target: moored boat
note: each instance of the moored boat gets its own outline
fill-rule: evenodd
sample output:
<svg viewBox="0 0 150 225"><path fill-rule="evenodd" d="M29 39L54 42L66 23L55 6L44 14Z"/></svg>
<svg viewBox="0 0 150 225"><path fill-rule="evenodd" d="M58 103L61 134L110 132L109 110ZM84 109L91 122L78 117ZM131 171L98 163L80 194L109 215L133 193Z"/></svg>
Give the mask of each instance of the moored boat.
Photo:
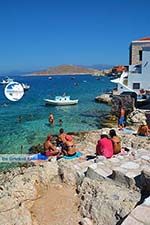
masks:
<svg viewBox="0 0 150 225"><path fill-rule="evenodd" d="M44 99L44 100L47 106L48 105L52 105L61 106L70 105L74 105L78 103L78 99L74 100L72 100L71 101L70 96L56 96L54 100L50 99Z"/></svg>
<svg viewBox="0 0 150 225"><path fill-rule="evenodd" d="M30 87L30 85L22 83L21 85L23 86L24 90L25 91L29 89Z"/></svg>
<svg viewBox="0 0 150 225"><path fill-rule="evenodd" d="M3 79L2 80L0 83L0 84L4 85L8 85L7 84L14 81L12 78L6 77L7 78Z"/></svg>

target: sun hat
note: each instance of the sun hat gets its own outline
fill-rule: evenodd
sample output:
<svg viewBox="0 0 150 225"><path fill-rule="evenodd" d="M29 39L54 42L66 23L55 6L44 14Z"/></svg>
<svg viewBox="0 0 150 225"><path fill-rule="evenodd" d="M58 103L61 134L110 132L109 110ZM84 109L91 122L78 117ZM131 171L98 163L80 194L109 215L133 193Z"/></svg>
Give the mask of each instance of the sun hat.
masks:
<svg viewBox="0 0 150 225"><path fill-rule="evenodd" d="M106 131L101 131L101 135L108 135Z"/></svg>
<svg viewBox="0 0 150 225"><path fill-rule="evenodd" d="M67 141L72 141L73 139L71 135L65 135L66 142Z"/></svg>

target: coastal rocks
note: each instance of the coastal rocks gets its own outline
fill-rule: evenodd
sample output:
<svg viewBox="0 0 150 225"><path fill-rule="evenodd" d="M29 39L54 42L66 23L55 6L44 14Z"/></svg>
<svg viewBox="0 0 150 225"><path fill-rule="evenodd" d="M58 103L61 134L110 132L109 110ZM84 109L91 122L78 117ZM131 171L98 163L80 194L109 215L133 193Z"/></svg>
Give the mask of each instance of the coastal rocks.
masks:
<svg viewBox="0 0 150 225"><path fill-rule="evenodd" d="M150 168L148 167L146 168L142 171L142 175L141 179L142 185L144 192L149 193L150 193Z"/></svg>
<svg viewBox="0 0 150 225"><path fill-rule="evenodd" d="M135 101L134 98L133 98L129 95L115 95L114 97L113 95L112 102L112 111L111 109L112 114L117 116L118 118L120 111L120 106L123 106L125 108L126 112L127 115L133 111L134 109L134 105Z"/></svg>
<svg viewBox="0 0 150 225"><path fill-rule="evenodd" d="M111 95L106 93L107 94L103 94L99 96L95 97L95 101L101 103L105 103L111 105L112 97Z"/></svg>
<svg viewBox="0 0 150 225"><path fill-rule="evenodd" d="M52 186L52 184L60 185L69 185L67 190L73 186L73 189L78 191L77 194L74 190L73 195L77 195L80 199L80 209L82 218L80 224L85 225L102 225L106 224L113 225L120 224L130 214L137 204L140 204L143 199L150 195L150 178L149 161L150 163L149 141L148 137L143 138L133 135L124 133L124 130L120 131L117 130L117 134L121 137L123 146L129 148L129 151L118 154L109 159L102 156L96 157L95 153L95 149L97 141L100 137L101 131L109 132L109 128L103 128L105 129L95 131L85 132L75 137L77 148L84 154L80 158L72 160L59 159L58 162L54 156L50 162L35 162L34 166L18 168L4 173L0 173L0 225L37 225L33 217L31 209L34 203L36 204L38 198L41 199L41 192L47 192ZM54 200L57 192L55 192L55 188L53 188ZM63 224L69 224L70 220L68 218L68 222ZM44 205L42 205L42 210L45 210ZM150 217L149 211L145 211L149 215ZM132 221L134 216L133 215L130 221ZM61 224L61 215L59 224ZM145 207L149 208L150 206L148 205ZM47 201L46 196L44 201ZM76 209L78 212L78 205ZM126 225L132 224L131 222Z"/></svg>
<svg viewBox="0 0 150 225"><path fill-rule="evenodd" d="M110 115L112 114L108 115L104 115L102 119L102 117L100 118L101 120L101 127L105 127L112 128L117 124L117 117L114 115Z"/></svg>
<svg viewBox="0 0 150 225"><path fill-rule="evenodd" d="M146 225L150 224L150 216L149 218L150 212L150 197L146 199L145 199L144 203L136 207L124 221L122 224L123 225L129 225L133 224L138 225Z"/></svg>
<svg viewBox="0 0 150 225"><path fill-rule="evenodd" d="M7 180L3 174L4 179L3 180L1 175L1 179L0 204L0 225L9 225L13 224L20 225L32 225L32 219L29 210L38 196L38 186L42 187L46 187L52 183L53 182L58 182L59 179L58 174L58 168L57 163L53 162L48 162L46 163L35 166L36 167L23 168L19 170L18 169L11 172L6 175Z"/></svg>
<svg viewBox="0 0 150 225"><path fill-rule="evenodd" d="M93 223L90 219L85 217L86 218L82 218L81 222L80 220L80 225L93 225Z"/></svg>
<svg viewBox="0 0 150 225"><path fill-rule="evenodd" d="M82 216L88 218L94 222L92 223L96 225L100 225L109 224L114 225L121 221L124 217L128 215L133 208L134 208L136 204L140 199L140 193L136 191L126 189L121 186L117 185L116 186L114 182L107 180L92 180L88 178L85 178L80 188L79 189L79 194L81 201L80 207L81 213Z"/></svg>
<svg viewBox="0 0 150 225"><path fill-rule="evenodd" d="M128 120L132 123L140 123L144 120L145 122L146 120L145 112L141 110L136 109L135 111L134 109L133 113L132 111L128 117Z"/></svg>
<svg viewBox="0 0 150 225"><path fill-rule="evenodd" d="M67 162L66 164L66 161L62 159L61 161L60 159L58 163L59 167L59 175L63 183L70 184L68 185L76 186L77 176L77 174L71 162Z"/></svg>

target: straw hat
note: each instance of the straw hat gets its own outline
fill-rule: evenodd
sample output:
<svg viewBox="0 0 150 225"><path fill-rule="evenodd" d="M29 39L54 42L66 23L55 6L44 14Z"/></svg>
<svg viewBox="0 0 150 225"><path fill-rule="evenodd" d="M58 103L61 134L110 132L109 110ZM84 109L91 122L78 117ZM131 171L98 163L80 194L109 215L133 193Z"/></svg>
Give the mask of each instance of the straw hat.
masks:
<svg viewBox="0 0 150 225"><path fill-rule="evenodd" d="M106 131L101 131L101 135L108 135Z"/></svg>

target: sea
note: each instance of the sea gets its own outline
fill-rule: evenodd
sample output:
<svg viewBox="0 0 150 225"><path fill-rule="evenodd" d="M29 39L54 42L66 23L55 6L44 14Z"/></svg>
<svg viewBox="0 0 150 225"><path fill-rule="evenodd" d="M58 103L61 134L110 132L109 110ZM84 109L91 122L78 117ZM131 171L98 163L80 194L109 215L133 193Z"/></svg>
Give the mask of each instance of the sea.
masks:
<svg viewBox="0 0 150 225"><path fill-rule="evenodd" d="M95 101L95 97L114 88L114 84L110 82L109 77L100 77L100 79L94 76L88 75L78 75L73 77L72 75L65 75L61 76L55 75L50 79L46 76L13 76L12 78L16 81L25 83L30 85L30 89L26 91L22 99L16 102L9 101L4 94L4 86L0 84L0 154L13 153L27 153L30 147L44 142L45 139L48 134L58 134L60 128L63 127L66 133L67 132L89 131L101 128L100 117L109 113L111 109L108 105L97 103ZM78 105L68 106L46 106L44 100L46 98L53 99L55 96L64 94L69 95L73 99L78 99L79 101ZM48 119L50 113L54 114L55 124L54 126L50 126ZM62 125L58 124L60 119L63 121Z"/></svg>

